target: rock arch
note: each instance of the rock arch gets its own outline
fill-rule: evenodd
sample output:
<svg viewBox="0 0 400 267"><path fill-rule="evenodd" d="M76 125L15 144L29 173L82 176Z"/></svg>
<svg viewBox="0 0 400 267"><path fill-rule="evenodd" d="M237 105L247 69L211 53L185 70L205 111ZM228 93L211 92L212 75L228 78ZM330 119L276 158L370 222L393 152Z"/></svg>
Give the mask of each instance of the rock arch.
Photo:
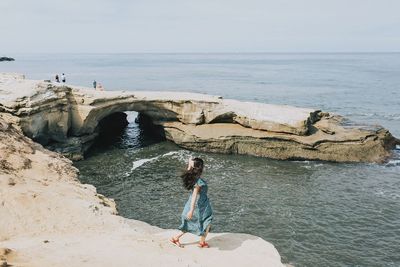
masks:
<svg viewBox="0 0 400 267"><path fill-rule="evenodd" d="M74 159L80 159L85 151L89 148L96 135L96 128L100 120L116 112L135 111L146 116L151 123L161 129L166 138L184 148L203 151L246 154L284 160L291 159L324 160L342 162L382 162L391 155L391 151L399 141L391 135L389 131L379 126L370 126L350 124L343 117L311 109L248 102L226 99L216 96L179 92L125 91L96 91L86 88L60 85L39 81L25 80L18 76L12 79L0 80L0 90L6 92L0 99L0 113L12 114L26 135Z"/></svg>

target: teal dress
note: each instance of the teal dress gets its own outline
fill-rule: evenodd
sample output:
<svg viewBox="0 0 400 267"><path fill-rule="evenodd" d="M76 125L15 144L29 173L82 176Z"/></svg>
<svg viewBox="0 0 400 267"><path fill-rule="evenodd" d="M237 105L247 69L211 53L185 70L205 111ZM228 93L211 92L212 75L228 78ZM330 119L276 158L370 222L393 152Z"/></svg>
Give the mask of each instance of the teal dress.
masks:
<svg viewBox="0 0 400 267"><path fill-rule="evenodd" d="M186 217L190 209L191 202L193 190L191 190L189 198L186 203L183 211L181 216L182 224L177 228L183 232L188 232L200 236L204 235L207 228L210 224L213 218L213 213L212 209L207 193L208 188L207 184L203 179L199 178L196 183L201 189L199 193L197 202L195 206L194 212L191 220L188 220Z"/></svg>

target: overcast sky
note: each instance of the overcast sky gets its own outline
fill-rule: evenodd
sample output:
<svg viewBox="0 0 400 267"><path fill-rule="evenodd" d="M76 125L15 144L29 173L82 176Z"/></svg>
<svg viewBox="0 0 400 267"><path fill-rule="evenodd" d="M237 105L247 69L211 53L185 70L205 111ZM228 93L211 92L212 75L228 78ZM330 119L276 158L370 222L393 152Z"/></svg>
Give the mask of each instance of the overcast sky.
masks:
<svg viewBox="0 0 400 267"><path fill-rule="evenodd" d="M111 52L119 53L128 52L325 52L364 52L368 51L379 52L400 51L400 0L206 0L0 0L0 55L16 53L47 52L92 52L96 53Z"/></svg>

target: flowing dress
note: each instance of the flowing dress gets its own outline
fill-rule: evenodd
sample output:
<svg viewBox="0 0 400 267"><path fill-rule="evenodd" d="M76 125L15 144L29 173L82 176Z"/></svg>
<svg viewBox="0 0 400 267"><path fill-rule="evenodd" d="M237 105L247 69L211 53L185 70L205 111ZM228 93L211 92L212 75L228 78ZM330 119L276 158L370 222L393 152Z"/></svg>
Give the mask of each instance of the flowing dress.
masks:
<svg viewBox="0 0 400 267"><path fill-rule="evenodd" d="M197 185L201 187L198 197L197 203L195 203L195 207L191 221L186 218L186 216L190 209L191 201L192 197L193 189L191 190L189 198L186 203L181 216L182 224L177 228L183 232L188 232L200 236L204 235L207 228L210 224L213 218L213 213L211 205L209 199L207 195L208 188L207 184L203 179L199 178L196 183L195 186Z"/></svg>

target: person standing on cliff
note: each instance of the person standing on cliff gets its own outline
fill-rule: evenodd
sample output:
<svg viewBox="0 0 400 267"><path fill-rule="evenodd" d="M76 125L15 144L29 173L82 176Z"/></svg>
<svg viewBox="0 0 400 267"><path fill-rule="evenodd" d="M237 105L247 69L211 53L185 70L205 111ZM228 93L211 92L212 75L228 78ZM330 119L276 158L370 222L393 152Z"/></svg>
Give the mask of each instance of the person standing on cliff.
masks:
<svg viewBox="0 0 400 267"><path fill-rule="evenodd" d="M59 77L58 73L57 75L56 73L55 80L58 84L60 82Z"/></svg>
<svg viewBox="0 0 400 267"><path fill-rule="evenodd" d="M104 89L101 83L99 83L96 85L96 89L100 91L104 91Z"/></svg>
<svg viewBox="0 0 400 267"><path fill-rule="evenodd" d="M97 87L97 83L95 79L93 82L93 88L96 89Z"/></svg>
<svg viewBox="0 0 400 267"><path fill-rule="evenodd" d="M183 248L183 246L178 240L187 232L200 236L198 247L203 248L209 248L209 244L205 240L210 230L212 219L213 221L213 211L207 194L208 188L206 181L199 177L202 175L204 164L203 160L199 158L190 158L189 160L187 169L181 176L184 188L191 191L182 213L181 218L181 225L177 228L181 231L178 235L171 238L170 242L178 247Z"/></svg>
<svg viewBox="0 0 400 267"><path fill-rule="evenodd" d="M66 77L64 73L62 73L61 78L62 82L65 83L66 81Z"/></svg>

